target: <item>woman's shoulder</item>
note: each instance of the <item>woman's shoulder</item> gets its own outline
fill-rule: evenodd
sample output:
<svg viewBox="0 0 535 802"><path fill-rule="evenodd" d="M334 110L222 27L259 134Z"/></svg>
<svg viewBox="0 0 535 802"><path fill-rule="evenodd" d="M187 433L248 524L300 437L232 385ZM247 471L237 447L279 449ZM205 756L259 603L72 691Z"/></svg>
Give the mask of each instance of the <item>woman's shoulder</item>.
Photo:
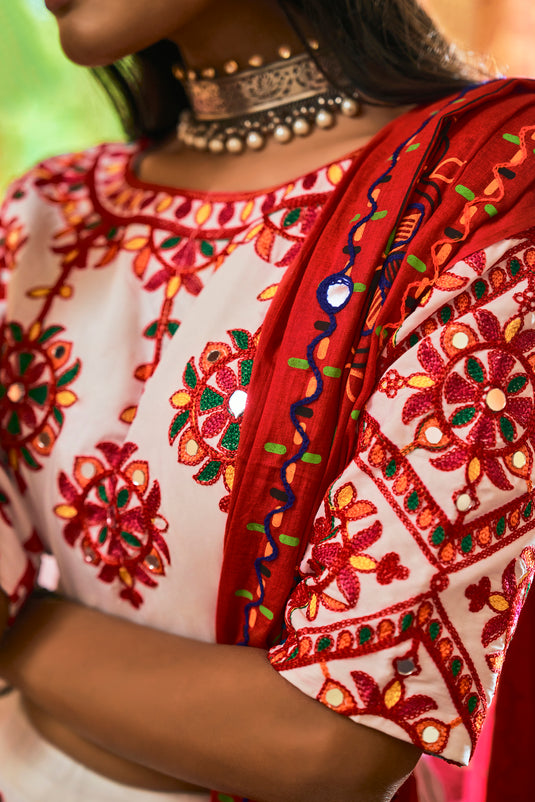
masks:
<svg viewBox="0 0 535 802"><path fill-rule="evenodd" d="M21 207L37 207L43 205L77 203L84 197L90 197L97 183L114 180L129 167L131 160L140 149L140 143L108 142L82 150L56 155L43 159L21 176L12 182L4 196L3 213L14 206Z"/></svg>

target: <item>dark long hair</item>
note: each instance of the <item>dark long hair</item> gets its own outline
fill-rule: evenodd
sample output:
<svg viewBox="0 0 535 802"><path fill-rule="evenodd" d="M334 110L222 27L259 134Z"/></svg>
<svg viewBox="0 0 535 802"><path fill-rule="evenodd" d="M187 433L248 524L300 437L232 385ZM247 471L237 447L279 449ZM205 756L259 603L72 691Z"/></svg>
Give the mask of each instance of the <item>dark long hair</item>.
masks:
<svg viewBox="0 0 535 802"><path fill-rule="evenodd" d="M443 36L416 0L278 0L280 6L306 46L302 20L306 20L306 33L319 39L325 49L335 53L348 80L361 94L375 102L390 104L418 104L438 99L475 82L474 71ZM180 58L178 48L170 41L161 41L111 66L95 69L95 74L110 96L120 116L128 136L160 139L172 131L177 123L179 113L188 103L179 82L173 77L172 67Z"/></svg>

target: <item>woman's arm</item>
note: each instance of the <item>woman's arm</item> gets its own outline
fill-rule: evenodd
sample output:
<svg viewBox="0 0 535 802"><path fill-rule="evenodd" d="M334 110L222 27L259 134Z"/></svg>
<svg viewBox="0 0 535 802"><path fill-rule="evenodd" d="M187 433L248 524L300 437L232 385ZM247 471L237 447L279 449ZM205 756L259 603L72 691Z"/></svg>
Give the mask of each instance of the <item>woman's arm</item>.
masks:
<svg viewBox="0 0 535 802"><path fill-rule="evenodd" d="M1 639L7 625L9 611L8 606L8 599L6 594L0 589L0 639Z"/></svg>
<svg viewBox="0 0 535 802"><path fill-rule="evenodd" d="M50 599L33 604L9 634L0 658L0 674L36 703L84 737L124 757L190 782L268 802L381 802L388 800L417 762L420 752L416 747L343 718L302 693L275 672L262 650L202 643L146 628L69 602Z"/></svg>

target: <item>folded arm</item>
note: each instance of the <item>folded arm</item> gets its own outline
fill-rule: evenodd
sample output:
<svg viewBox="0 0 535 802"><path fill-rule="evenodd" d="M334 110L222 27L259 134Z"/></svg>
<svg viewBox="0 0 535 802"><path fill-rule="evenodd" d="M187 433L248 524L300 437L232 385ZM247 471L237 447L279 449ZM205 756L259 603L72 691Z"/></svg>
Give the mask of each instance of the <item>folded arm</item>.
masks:
<svg viewBox="0 0 535 802"><path fill-rule="evenodd" d="M8 599L5 593L0 589L0 638L1 638L6 628L8 619L9 610Z"/></svg>
<svg viewBox="0 0 535 802"><path fill-rule="evenodd" d="M262 650L202 643L153 630L64 601L45 600L31 606L6 639L0 659L0 674L34 701L85 738L124 757L186 781L269 802L339 802L383 802L389 799L418 760L418 748L347 720L303 694L274 671Z"/></svg>

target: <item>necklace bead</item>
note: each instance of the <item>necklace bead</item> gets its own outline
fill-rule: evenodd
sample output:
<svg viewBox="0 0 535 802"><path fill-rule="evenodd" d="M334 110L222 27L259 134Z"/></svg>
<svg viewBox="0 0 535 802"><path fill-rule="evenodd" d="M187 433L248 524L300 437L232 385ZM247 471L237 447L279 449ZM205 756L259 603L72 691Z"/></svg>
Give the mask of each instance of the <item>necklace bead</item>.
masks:
<svg viewBox="0 0 535 802"><path fill-rule="evenodd" d="M265 142L265 138L259 132L255 131L251 131L246 138L246 145L253 150L260 150L264 146Z"/></svg>
<svg viewBox="0 0 535 802"><path fill-rule="evenodd" d="M334 125L334 115L329 111L322 109L316 115L315 121L317 126L322 129L328 129Z"/></svg>
<svg viewBox="0 0 535 802"><path fill-rule="evenodd" d="M276 125L274 132L274 137L278 143L285 143L289 142L292 138L292 134L291 130L288 126L283 124Z"/></svg>
<svg viewBox="0 0 535 802"><path fill-rule="evenodd" d="M244 148L244 143L242 139L235 135L231 135L226 141L225 146L228 152L234 154L238 154L242 152Z"/></svg>
<svg viewBox="0 0 535 802"><path fill-rule="evenodd" d="M306 119L302 117L298 117L293 123L292 128L294 134L298 136L306 136L310 133L311 129L311 125Z"/></svg>

